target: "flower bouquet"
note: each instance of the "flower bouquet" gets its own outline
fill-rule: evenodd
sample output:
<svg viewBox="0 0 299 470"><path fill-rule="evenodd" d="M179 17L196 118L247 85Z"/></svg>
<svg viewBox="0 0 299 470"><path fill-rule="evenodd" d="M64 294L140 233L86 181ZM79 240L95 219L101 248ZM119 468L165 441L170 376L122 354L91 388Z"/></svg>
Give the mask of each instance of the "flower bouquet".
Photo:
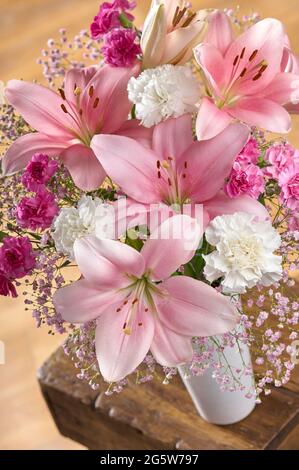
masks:
<svg viewBox="0 0 299 470"><path fill-rule="evenodd" d="M43 69L46 84L12 80L2 86L0 115L2 160L0 215L0 295L16 297L22 290L27 310L31 310L38 327L46 325L50 333L68 334L63 347L78 369L78 379L87 380L94 390L107 382L106 393L119 392L129 384L160 380L166 383L179 371L200 411L201 394L209 394L207 387L216 387L224 397L242 410L235 416L211 418L207 409L202 412L206 419L221 423L239 420L275 386L286 385L296 364L299 311L291 271L298 268L299 151L284 139L291 126L290 114L299 111L299 59L294 55L283 24L274 18L261 19L257 14L241 17L239 11L193 10L185 0L153 0L142 29L135 26L132 11L136 3L126 0L102 3L89 31L83 30L71 42L62 28L58 40L50 39L38 60Z"/></svg>

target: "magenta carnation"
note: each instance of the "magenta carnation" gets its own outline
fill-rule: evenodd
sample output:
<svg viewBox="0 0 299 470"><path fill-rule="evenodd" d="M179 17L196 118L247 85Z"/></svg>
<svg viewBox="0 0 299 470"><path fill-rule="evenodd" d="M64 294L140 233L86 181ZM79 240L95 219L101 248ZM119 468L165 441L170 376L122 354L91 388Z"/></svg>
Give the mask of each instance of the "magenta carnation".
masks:
<svg viewBox="0 0 299 470"><path fill-rule="evenodd" d="M22 177L22 182L26 188L30 191L38 191L46 185L58 169L58 162L49 158L46 154L35 154L32 158L27 167Z"/></svg>
<svg viewBox="0 0 299 470"><path fill-rule="evenodd" d="M29 228L33 230L39 229L43 230L50 227L52 223L54 218L58 213L59 209L54 197L50 192L43 191L32 197L24 197L19 204L16 209L16 214L18 223L21 227L25 228Z"/></svg>
<svg viewBox="0 0 299 470"><path fill-rule="evenodd" d="M265 157L266 161L270 164L265 169L265 173L269 176L273 178L278 178L280 174L288 168L294 161L299 160L299 152L293 147L287 143L277 144L271 146L267 151Z"/></svg>
<svg viewBox="0 0 299 470"><path fill-rule="evenodd" d="M6 237L0 250L0 273L9 280L22 278L30 273L36 264L35 256L30 240L26 237ZM2 286L5 286L5 280L2 279ZM8 282L6 287L9 288Z"/></svg>
<svg viewBox="0 0 299 470"><path fill-rule="evenodd" d="M296 211L299 210L299 162L295 162L286 169L286 170L279 175L279 184L281 188L281 193L280 197L283 203L289 208Z"/></svg>
<svg viewBox="0 0 299 470"><path fill-rule="evenodd" d="M123 12L128 21L133 21L134 17L127 11L132 9L136 7L136 2L130 2L127 0L115 0L113 3L105 2L100 6L98 14L94 17L94 21L92 23L90 27L91 33L93 39L99 39L113 29L121 26L121 19L120 17Z"/></svg>
<svg viewBox="0 0 299 470"><path fill-rule="evenodd" d="M135 8L136 7L136 3L135 1L123 0L114 0L113 4L115 7L117 6L121 9L125 11L126 10L131 10Z"/></svg>
<svg viewBox="0 0 299 470"><path fill-rule="evenodd" d="M234 164L231 174L227 183L225 186L225 191L230 198L235 198L243 194L247 194L256 200L264 190L264 178L263 173L259 167L255 165L251 164L247 165L243 165L237 161Z"/></svg>
<svg viewBox="0 0 299 470"><path fill-rule="evenodd" d="M237 159L240 163L249 164L251 163L256 165L258 161L258 158L260 154L260 152L258 144L255 138L251 137L237 158Z"/></svg>
<svg viewBox="0 0 299 470"><path fill-rule="evenodd" d="M137 35L135 31L131 29L118 28L113 30L105 36L105 40L103 48L101 50L104 56L105 62L110 65L116 67L129 67L133 65L136 60L136 58L141 52L140 44L136 44Z"/></svg>
<svg viewBox="0 0 299 470"><path fill-rule="evenodd" d="M17 292L15 287L11 280L7 278L4 274L0 272L0 295L5 296L10 296L14 298L18 297L17 296Z"/></svg>
<svg viewBox="0 0 299 470"><path fill-rule="evenodd" d="M91 35L93 39L100 39L103 35L107 33L112 29L120 26L120 21L119 17L120 15L119 10L114 7L114 5L107 2L104 2L101 6L98 13L95 17L90 27Z"/></svg>

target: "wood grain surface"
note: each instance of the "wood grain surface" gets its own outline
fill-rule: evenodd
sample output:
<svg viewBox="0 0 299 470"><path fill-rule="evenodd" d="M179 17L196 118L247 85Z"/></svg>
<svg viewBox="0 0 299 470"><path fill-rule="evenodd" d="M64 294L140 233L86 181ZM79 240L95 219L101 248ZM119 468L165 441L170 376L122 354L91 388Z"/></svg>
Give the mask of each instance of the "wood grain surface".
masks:
<svg viewBox="0 0 299 470"><path fill-rule="evenodd" d="M40 394L35 376L36 369L57 346L61 342L61 338L48 336L46 330L36 330L29 313L25 313L22 299L14 300L0 298L0 340L6 344L6 363L0 367L0 449L55 449L80 448L80 446L59 436ZM48 38L57 36L57 32L60 27L66 27L71 37L75 35L80 29L88 27L92 17L96 14L100 1L94 0L0 0L0 80L6 81L12 78L22 78L28 80L41 80L41 69L35 62ZM241 3L241 10L245 14L253 10L265 17L276 17L284 22L295 51L299 54L298 32L299 26L299 7L298 0L244 0L240 1L220 0L193 0L193 5L198 8L215 7L234 7ZM137 21L141 24L150 2L149 0L137 0ZM292 131L288 139L299 148L299 117L294 117ZM288 436L286 441L282 441L279 445L284 448L297 437L298 425Z"/></svg>
<svg viewBox="0 0 299 470"><path fill-rule="evenodd" d="M278 449L299 450L299 394L290 392L285 389L273 390L272 394L264 400L262 405L257 406L251 415L239 423L228 426L217 426L207 423L199 417L187 392L179 377L175 378L170 385L164 385L158 380L139 386L132 384L121 393L110 396L104 395L108 384L101 383L102 393L92 391L88 385L75 379L77 372L69 358L68 359L60 348L46 362L40 370L39 377L42 391L58 428L62 434L83 444L90 449L105 450L113 449L126 450L171 450L175 449L188 450L251 450Z"/></svg>

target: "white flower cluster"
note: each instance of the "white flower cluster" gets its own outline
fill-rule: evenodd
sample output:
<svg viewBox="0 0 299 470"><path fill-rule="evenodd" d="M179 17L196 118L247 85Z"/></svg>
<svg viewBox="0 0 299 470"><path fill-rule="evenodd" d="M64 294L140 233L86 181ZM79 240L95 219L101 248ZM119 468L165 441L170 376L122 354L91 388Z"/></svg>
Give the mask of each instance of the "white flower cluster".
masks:
<svg viewBox="0 0 299 470"><path fill-rule="evenodd" d="M265 286L269 286L280 279L282 274L282 257L274 254L281 244L281 240L280 236L272 226L270 221L257 222L253 215L239 212L232 215L217 216L206 229L206 240L217 249L210 254L203 257L206 262L204 273L208 281L211 282L223 277L222 284L224 292L233 293L244 293L247 288L251 288L259 283Z"/></svg>
<svg viewBox="0 0 299 470"><path fill-rule="evenodd" d="M129 98L136 106L136 117L141 120L142 124L146 127L150 127L170 117L178 117L186 113L191 113L195 111L200 97L200 90L199 83L189 66L176 66L168 64L151 69L148 69L142 72L137 78L133 77L129 80L128 87Z"/></svg>
<svg viewBox="0 0 299 470"><path fill-rule="evenodd" d="M93 234L101 238L114 238L113 227L113 211L110 205L102 202L102 200L98 198L93 199L89 196L83 196L78 203L77 207L72 207L62 208L54 223L52 235L57 251L64 254L69 260L74 260L74 254L73 247L76 239L80 238L89 234Z"/></svg>

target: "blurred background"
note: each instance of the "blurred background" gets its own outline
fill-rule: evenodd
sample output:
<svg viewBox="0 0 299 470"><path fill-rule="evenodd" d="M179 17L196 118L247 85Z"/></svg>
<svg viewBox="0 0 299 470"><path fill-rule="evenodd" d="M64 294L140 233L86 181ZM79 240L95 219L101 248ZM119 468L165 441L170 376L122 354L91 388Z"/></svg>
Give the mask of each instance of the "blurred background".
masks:
<svg viewBox="0 0 299 470"><path fill-rule="evenodd" d="M0 449L82 449L79 445L59 435L40 393L36 379L36 370L63 340L58 336L52 337L47 334L47 329L37 330L29 312L25 312L22 298L11 300L0 297L0 340L5 344L5 364L0 366ZM0 0L0 80L5 82L12 78L22 78L26 80L42 80L41 67L35 63L42 48L46 46L47 39L58 37L58 30L62 27L66 28L69 37L75 36L80 30L88 28L101 3L99 0ZM228 0L192 0L193 8L235 8L240 4L241 13L259 12L262 17L275 17L283 21L295 52L299 54L298 32L299 26L299 17L298 0L244 0L240 1ZM150 5L150 0L137 0L137 9L134 13L140 26ZM299 116L293 118L293 129L288 138L291 143L299 147Z"/></svg>

